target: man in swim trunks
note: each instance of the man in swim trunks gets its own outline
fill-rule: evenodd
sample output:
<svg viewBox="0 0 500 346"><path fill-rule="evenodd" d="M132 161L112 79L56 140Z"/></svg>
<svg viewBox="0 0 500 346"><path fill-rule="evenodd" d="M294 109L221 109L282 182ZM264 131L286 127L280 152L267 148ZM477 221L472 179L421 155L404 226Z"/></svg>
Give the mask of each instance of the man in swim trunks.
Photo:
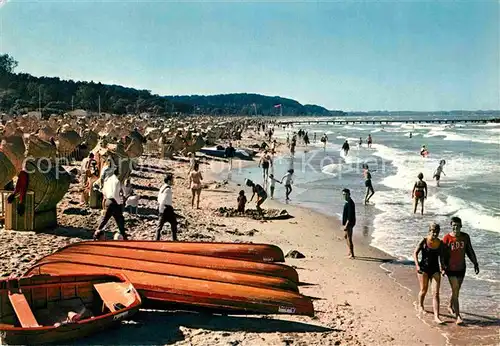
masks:
<svg viewBox="0 0 500 346"><path fill-rule="evenodd" d="M372 139L371 134L369 134L367 140L367 147L370 148L371 148L372 144Z"/></svg>
<svg viewBox="0 0 500 346"><path fill-rule="evenodd" d="M345 187L342 191L345 201L343 211L342 224L344 228L344 236L346 240L349 251L349 258L353 259L355 258L354 253L352 237L353 233L353 229L356 223L355 206L353 201L350 196L350 190Z"/></svg>
<svg viewBox="0 0 500 346"><path fill-rule="evenodd" d="M264 184L267 182L269 174L269 167L272 166L273 162L271 156L269 155L267 150L266 150L260 160L258 166L261 167L262 167L263 172L263 176Z"/></svg>
<svg viewBox="0 0 500 346"><path fill-rule="evenodd" d="M444 236L442 241L447 248L448 253L447 257L446 274L448 277L452 292L448 309L450 313L456 317L456 324L460 326L463 322L460 314L459 301L459 292L465 276L466 266L465 256L467 256L473 264L476 275L479 274L479 265L468 234L461 231L462 225L462 220L458 217L452 217L451 220L452 232Z"/></svg>
<svg viewBox="0 0 500 346"><path fill-rule="evenodd" d="M347 156L350 149L350 147L348 143L348 140L346 139L342 147L342 149L344 152L345 156Z"/></svg>

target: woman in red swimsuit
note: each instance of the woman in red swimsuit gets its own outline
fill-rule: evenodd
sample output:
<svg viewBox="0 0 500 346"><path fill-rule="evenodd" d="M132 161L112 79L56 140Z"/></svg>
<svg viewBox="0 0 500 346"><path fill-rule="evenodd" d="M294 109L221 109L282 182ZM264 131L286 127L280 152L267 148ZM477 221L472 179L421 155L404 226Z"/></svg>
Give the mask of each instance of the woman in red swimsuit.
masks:
<svg viewBox="0 0 500 346"><path fill-rule="evenodd" d="M469 258L474 265L475 274L479 274L479 268L476 256L472 246L470 238L467 233L461 232L462 222L459 217L452 217L451 220L452 232L444 236L443 242L447 248L447 259L446 274L448 277L452 292L449 305L449 312L456 317L456 324L459 325L463 323L463 321L460 315L459 304L459 292L465 276L466 268L465 254Z"/></svg>

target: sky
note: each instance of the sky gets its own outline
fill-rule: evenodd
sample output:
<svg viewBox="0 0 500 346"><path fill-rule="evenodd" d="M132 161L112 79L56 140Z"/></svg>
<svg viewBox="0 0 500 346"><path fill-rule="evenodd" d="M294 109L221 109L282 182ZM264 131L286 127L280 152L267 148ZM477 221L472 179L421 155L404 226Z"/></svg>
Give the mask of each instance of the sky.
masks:
<svg viewBox="0 0 500 346"><path fill-rule="evenodd" d="M303 104L318 104L330 109L349 111L388 110L411 110L415 111L500 109L500 6L498 1L404 1L190 1L44 1L0 0L0 54L9 54L19 62L16 72L114 84L150 90L158 95L205 95L244 92L291 98Z"/></svg>

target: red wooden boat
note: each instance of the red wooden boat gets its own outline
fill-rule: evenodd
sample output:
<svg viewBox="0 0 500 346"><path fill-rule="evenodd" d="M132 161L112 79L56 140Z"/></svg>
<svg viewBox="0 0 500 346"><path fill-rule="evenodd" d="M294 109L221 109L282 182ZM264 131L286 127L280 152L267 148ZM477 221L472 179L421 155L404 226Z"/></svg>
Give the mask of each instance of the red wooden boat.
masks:
<svg viewBox="0 0 500 346"><path fill-rule="evenodd" d="M245 273L234 272L205 268L174 264L149 261L147 258L140 259L118 258L113 257L106 254L91 254L76 252L63 251L56 252L41 259L36 263L41 263L59 261L66 261L93 266L96 268L109 268L111 272L119 270L127 270L127 272L140 272L150 273L168 276L175 278L181 277L220 282L235 283L251 286L275 288L294 291L298 291L297 284L285 278ZM135 250L128 250L132 253Z"/></svg>
<svg viewBox="0 0 500 346"><path fill-rule="evenodd" d="M57 261L48 256L41 262L32 267L26 274L63 274L73 272L84 273L94 271L106 273L119 271L127 276L149 305L155 307L161 303L189 305L191 307L198 307L235 312L266 314L283 314L313 315L314 311L311 299L296 292L237 284L171 276L155 273L126 270L118 270L113 268L77 263L69 261Z"/></svg>
<svg viewBox="0 0 500 346"><path fill-rule="evenodd" d="M75 254L88 254L136 260L146 260L152 262L181 265L242 273L272 276L288 279L295 283L298 283L298 275L295 269L287 265L276 263L251 261L239 259L225 258L187 254L159 250L141 249L132 249L127 247L112 245L108 242L81 242L59 249L57 253L61 253L66 255Z"/></svg>
<svg viewBox="0 0 500 346"><path fill-rule="evenodd" d="M126 241L93 241L95 246L118 247L123 247L137 249L162 251L219 257L224 258L231 258L265 262L284 262L284 256L283 252L278 246L267 244L239 243L215 242L179 242L159 241L137 240L128 240ZM88 242L79 242L68 245L67 247L79 246Z"/></svg>
<svg viewBox="0 0 500 346"><path fill-rule="evenodd" d="M19 278L9 278L0 280L0 332L2 344L41 344L68 341L87 336L102 330L106 330L111 326L130 316L138 310L141 304L141 299L138 293L128 279L122 275L84 274L76 274L69 272L62 275L35 275Z"/></svg>

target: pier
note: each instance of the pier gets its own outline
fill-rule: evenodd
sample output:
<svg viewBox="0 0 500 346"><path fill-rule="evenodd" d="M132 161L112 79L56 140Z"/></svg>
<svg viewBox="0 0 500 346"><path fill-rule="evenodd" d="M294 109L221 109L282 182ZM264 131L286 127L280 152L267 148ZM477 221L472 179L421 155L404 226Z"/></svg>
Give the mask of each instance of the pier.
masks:
<svg viewBox="0 0 500 346"><path fill-rule="evenodd" d="M386 119L376 120L353 120L349 119L343 120L327 120L329 119L321 120L307 120L303 119L299 120L279 120L276 122L282 125L299 124L331 124L335 125L362 124L377 124L386 125L392 123L419 124L444 124L467 123L473 123L477 124L484 123L500 123L500 118L492 118L488 119L404 119L406 120L398 119L390 120Z"/></svg>

